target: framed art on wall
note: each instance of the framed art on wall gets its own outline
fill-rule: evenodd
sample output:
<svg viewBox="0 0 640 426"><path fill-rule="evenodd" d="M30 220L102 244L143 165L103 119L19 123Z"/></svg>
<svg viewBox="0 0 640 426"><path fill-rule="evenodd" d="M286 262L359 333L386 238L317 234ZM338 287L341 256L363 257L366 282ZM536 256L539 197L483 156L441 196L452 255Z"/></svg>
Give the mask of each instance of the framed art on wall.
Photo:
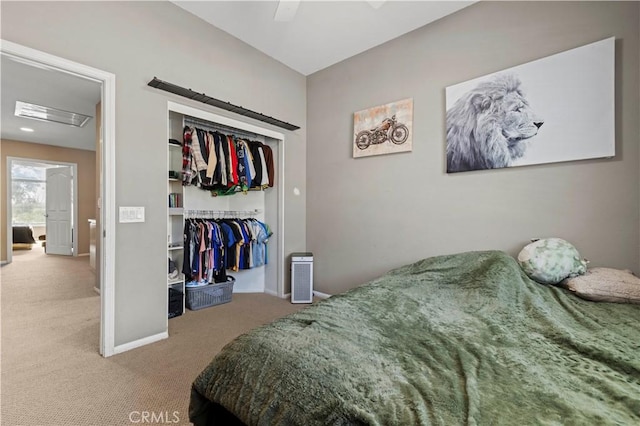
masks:
<svg viewBox="0 0 640 426"><path fill-rule="evenodd" d="M376 155L412 151L412 143L413 98L406 99L386 104L360 111L354 113L354 130L353 153L354 158Z"/></svg>
<svg viewBox="0 0 640 426"><path fill-rule="evenodd" d="M597 158L613 157L615 153L615 84L614 61L615 40L613 37L451 86L446 88L446 107L447 173Z"/></svg>

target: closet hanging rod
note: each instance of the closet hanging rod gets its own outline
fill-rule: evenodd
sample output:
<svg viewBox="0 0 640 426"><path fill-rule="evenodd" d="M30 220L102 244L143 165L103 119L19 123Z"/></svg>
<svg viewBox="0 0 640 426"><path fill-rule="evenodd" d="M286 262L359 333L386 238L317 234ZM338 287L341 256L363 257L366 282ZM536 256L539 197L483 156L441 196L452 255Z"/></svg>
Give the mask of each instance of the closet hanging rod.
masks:
<svg viewBox="0 0 640 426"><path fill-rule="evenodd" d="M185 125L191 125L200 128L204 130L216 130L221 132L225 134L230 134L236 136L248 136L252 138L257 138L261 136L255 133L242 130L230 126L226 126L214 123L204 120L194 118L189 116L185 116L184 121Z"/></svg>
<svg viewBox="0 0 640 426"><path fill-rule="evenodd" d="M196 210L184 209L183 213L186 219L197 218L205 218L210 219L230 217L252 216L260 213L261 211L259 209L249 210Z"/></svg>
<svg viewBox="0 0 640 426"><path fill-rule="evenodd" d="M244 108L206 95L206 94L193 91L159 79L155 77L148 84L148 86L162 90L216 107L242 115L270 124L292 131L300 129L300 127L287 122L282 121L267 115Z"/></svg>

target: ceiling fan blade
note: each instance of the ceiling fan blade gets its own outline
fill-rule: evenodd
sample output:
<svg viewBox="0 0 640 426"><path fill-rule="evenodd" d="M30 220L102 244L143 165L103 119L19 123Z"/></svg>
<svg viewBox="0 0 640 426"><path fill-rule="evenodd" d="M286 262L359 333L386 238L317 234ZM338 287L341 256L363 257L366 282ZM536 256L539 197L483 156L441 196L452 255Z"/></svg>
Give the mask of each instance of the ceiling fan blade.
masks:
<svg viewBox="0 0 640 426"><path fill-rule="evenodd" d="M295 16L299 5L301 0L279 0L277 8L274 17L275 21L283 22L287 22L292 20Z"/></svg>

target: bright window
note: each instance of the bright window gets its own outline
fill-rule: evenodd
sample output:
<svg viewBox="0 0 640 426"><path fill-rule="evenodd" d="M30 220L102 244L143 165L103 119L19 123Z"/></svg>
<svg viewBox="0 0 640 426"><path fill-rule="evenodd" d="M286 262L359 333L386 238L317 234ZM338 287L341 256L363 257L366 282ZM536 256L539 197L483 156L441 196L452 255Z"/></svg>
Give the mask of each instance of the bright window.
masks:
<svg viewBox="0 0 640 426"><path fill-rule="evenodd" d="M35 163L17 161L13 161L12 164L12 225L45 225L46 196L46 165Z"/></svg>

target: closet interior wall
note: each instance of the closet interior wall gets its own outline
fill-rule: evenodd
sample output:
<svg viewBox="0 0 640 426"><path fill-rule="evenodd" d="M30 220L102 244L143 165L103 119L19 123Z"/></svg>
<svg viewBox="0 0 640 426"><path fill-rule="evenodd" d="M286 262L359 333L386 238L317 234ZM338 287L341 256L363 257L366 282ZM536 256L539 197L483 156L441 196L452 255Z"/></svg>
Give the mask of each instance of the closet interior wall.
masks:
<svg viewBox="0 0 640 426"><path fill-rule="evenodd" d="M276 171L274 187L263 190L255 189L230 195L222 195L212 196L210 191L203 190L195 186L183 186L183 207L185 211L193 210L216 211L216 217L222 217L218 212L223 211L230 212L224 217L234 217L235 211L258 211L254 214L238 216L242 218L252 217L269 225L273 233L267 243L268 259L268 264L250 269L234 271L227 270L227 274L235 278L233 293L266 292L277 296L278 290L278 279L277 266L280 240L279 242L278 200L279 170L281 166L278 162L280 145L277 139L232 128L198 118L193 118L174 111L169 111L169 133L171 137L182 142L184 126L196 127L206 130L218 131L224 134L237 135L245 139L259 141L272 148ZM172 216L169 221L168 235L183 235L184 216ZM177 266L182 269L182 259Z"/></svg>

